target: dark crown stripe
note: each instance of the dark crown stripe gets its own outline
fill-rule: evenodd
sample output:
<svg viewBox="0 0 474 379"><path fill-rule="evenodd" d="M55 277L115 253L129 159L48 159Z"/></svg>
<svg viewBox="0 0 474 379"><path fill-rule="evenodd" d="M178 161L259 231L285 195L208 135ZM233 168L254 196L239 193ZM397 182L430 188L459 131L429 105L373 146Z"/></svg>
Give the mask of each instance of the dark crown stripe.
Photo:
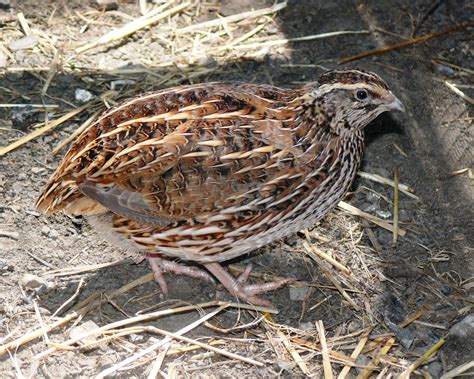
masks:
<svg viewBox="0 0 474 379"><path fill-rule="evenodd" d="M378 75L371 73L366 72L362 70L354 69L346 69L342 70L335 70L329 71L323 74L318 81L319 85L340 83L347 84L368 83L376 85L388 90L388 86Z"/></svg>

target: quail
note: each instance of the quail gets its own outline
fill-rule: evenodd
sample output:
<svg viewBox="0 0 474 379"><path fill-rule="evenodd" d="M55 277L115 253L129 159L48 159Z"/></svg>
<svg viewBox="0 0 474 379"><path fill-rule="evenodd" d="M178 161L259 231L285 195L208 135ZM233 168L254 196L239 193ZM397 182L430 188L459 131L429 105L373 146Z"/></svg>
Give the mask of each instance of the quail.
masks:
<svg viewBox="0 0 474 379"><path fill-rule="evenodd" d="M394 110L404 111L404 106L377 74L356 69L343 69L326 72L315 82L298 89L284 89L269 85L219 82L180 86L143 94L127 100L105 112L75 140L38 199L37 208L47 214L61 211L105 220L114 236L145 254L163 291L168 291L162 272L169 271L209 280L214 277L234 296L253 304L269 304L259 294L287 284L288 280L251 285L246 282L252 268L247 268L240 277L234 278L220 263L249 253L262 246L313 225L333 209L349 189L362 158L364 147L363 129L382 112ZM193 262L194 266L186 265L182 261Z"/></svg>

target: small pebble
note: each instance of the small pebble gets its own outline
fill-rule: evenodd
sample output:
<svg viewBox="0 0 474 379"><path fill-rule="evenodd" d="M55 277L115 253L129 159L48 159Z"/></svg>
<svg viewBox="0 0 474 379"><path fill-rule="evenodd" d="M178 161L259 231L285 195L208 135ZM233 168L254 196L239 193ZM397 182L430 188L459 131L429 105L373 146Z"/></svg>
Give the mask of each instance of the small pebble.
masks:
<svg viewBox="0 0 474 379"><path fill-rule="evenodd" d="M40 230L41 232L44 236L48 236L50 232L51 229L48 226L44 225L43 225Z"/></svg>
<svg viewBox="0 0 474 379"><path fill-rule="evenodd" d="M22 192L24 186L22 182L15 182L11 187L15 194L18 194Z"/></svg>
<svg viewBox="0 0 474 379"><path fill-rule="evenodd" d="M434 361L427 366L427 369L428 373L433 377L431 378L440 378L442 374L443 370L443 368L440 362L436 361Z"/></svg>
<svg viewBox="0 0 474 379"><path fill-rule="evenodd" d="M132 343L140 343L144 341L145 337L142 335L133 333L128 336L129 341Z"/></svg>
<svg viewBox="0 0 474 379"><path fill-rule="evenodd" d="M96 359L92 357L88 358L83 358L79 360L78 360L80 365L82 366L89 367L96 367L97 365L97 359Z"/></svg>
<svg viewBox="0 0 474 379"><path fill-rule="evenodd" d="M115 0L96 0L96 2L100 9L106 11L117 10L119 6L117 1Z"/></svg>
<svg viewBox="0 0 474 379"><path fill-rule="evenodd" d="M75 92L75 99L80 102L83 103L85 103L93 99L94 97L94 95L90 92L87 90L78 88Z"/></svg>
<svg viewBox="0 0 474 379"><path fill-rule="evenodd" d="M369 359L366 355L362 354L357 357L356 362L358 365L365 366L369 364ZM364 370L364 368L361 368L357 367L355 368L358 373L362 373Z"/></svg>
<svg viewBox="0 0 474 379"><path fill-rule="evenodd" d="M216 66L217 62L216 61L212 56L208 55L201 55L203 56L199 56L196 60L196 64L200 66L204 66L211 67Z"/></svg>
<svg viewBox="0 0 474 379"><path fill-rule="evenodd" d="M314 325L310 322L306 322L304 323L300 323L299 325L299 329L307 331L310 330L314 329Z"/></svg>
<svg viewBox="0 0 474 379"><path fill-rule="evenodd" d="M392 216L391 212L388 211L378 210L375 212L377 216L383 219L388 219L392 217Z"/></svg>
<svg viewBox="0 0 474 379"><path fill-rule="evenodd" d="M51 229L49 233L48 232L48 237L52 239L52 240L56 240L60 236L59 232L55 229Z"/></svg>
<svg viewBox="0 0 474 379"><path fill-rule="evenodd" d="M368 204L369 203L364 203L361 207L362 210L368 213L376 212L379 211L379 206L376 204L372 203Z"/></svg>
<svg viewBox="0 0 474 379"><path fill-rule="evenodd" d="M14 271L15 269L15 267L13 265L0 261L0 272L5 273L9 273Z"/></svg>
<svg viewBox="0 0 474 379"><path fill-rule="evenodd" d="M309 289L308 287L300 287L302 288L294 287L290 287L290 300L295 301L303 301L308 293Z"/></svg>
<svg viewBox="0 0 474 379"><path fill-rule="evenodd" d="M18 108L11 112L11 116L12 126L16 129L23 130L21 131L26 131L29 126L34 123L38 121L38 111L29 105L24 107Z"/></svg>
<svg viewBox="0 0 474 379"><path fill-rule="evenodd" d="M38 42L39 41L37 36L33 34L24 37L20 39L10 42L8 45L9 48L14 51L19 50L23 50L31 48L35 46Z"/></svg>
<svg viewBox="0 0 474 379"><path fill-rule="evenodd" d="M435 64L434 66L435 72L436 72L444 76L446 76L450 77L455 75L455 73L453 69L447 66L440 64Z"/></svg>
<svg viewBox="0 0 474 379"><path fill-rule="evenodd" d="M38 289L41 287L49 287L49 283L44 279L35 275L26 273L22 278L21 281L20 281L23 287L31 289Z"/></svg>
<svg viewBox="0 0 474 379"><path fill-rule="evenodd" d="M474 313L468 315L461 320L450 328L449 335L456 338L461 340L465 340L466 342L474 340Z"/></svg>

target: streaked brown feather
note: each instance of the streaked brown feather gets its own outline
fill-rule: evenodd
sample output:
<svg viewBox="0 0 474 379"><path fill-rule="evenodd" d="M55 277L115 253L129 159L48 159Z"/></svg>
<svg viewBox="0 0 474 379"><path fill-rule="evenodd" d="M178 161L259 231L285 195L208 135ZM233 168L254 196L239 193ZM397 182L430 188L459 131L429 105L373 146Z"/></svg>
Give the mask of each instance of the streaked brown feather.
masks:
<svg viewBox="0 0 474 379"><path fill-rule="evenodd" d="M362 127L351 129L346 120L333 113L331 96L344 98L341 90L352 91L358 84L381 97L389 94L388 87L378 76L355 70L330 73L322 76L320 82L299 90L289 90L265 85L214 83L178 87L141 95L126 101L107 111L75 141L36 204L45 214L63 210L78 214L97 214L112 211L114 229L151 252L205 263L227 260L313 224L333 208L348 189L355 175L363 150ZM370 115L364 125L376 116Z"/></svg>

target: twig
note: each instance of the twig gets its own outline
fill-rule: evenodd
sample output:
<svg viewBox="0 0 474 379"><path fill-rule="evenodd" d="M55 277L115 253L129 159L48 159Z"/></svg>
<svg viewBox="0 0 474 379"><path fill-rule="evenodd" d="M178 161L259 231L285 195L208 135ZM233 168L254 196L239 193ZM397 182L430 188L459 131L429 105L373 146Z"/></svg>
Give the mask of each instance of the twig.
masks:
<svg viewBox="0 0 474 379"><path fill-rule="evenodd" d="M153 12L153 15L148 14L137 19L129 23L118 29L112 30L111 32L107 33L95 41L79 47L75 50L78 54L101 45L115 41L128 36L165 18L169 17L190 7L193 4L190 2L186 2L181 4L180 4L175 7L160 13ZM161 6L159 10L164 9Z"/></svg>
<svg viewBox="0 0 474 379"><path fill-rule="evenodd" d="M235 45L244 41L256 34L260 31L265 28L266 24L261 24L256 27L249 32L225 45L216 49L216 51L220 51L228 49Z"/></svg>
<svg viewBox="0 0 474 379"><path fill-rule="evenodd" d="M453 28L446 29L442 31L403 41L399 43L375 49L368 51L352 56L343 59L338 62L338 64L343 64L347 63L351 61L357 60L371 56L380 54L384 53L407 46L426 41L432 38L436 38L447 34L467 29L474 26L474 22L470 22L472 23L462 24L457 26Z"/></svg>
<svg viewBox="0 0 474 379"><path fill-rule="evenodd" d="M54 317L61 313L62 309L63 311L65 307L77 298L77 297L80 293L80 291L84 283L84 278L81 278L79 283L74 294L57 309L54 313L52 317Z"/></svg>
<svg viewBox="0 0 474 379"><path fill-rule="evenodd" d="M45 326L45 328L40 328L23 336L0 347L0 357L7 352L15 350L21 346L38 338L45 332L51 331L68 323L72 320L79 316L77 312L73 312L68 315L64 317L49 325Z"/></svg>
<svg viewBox="0 0 474 379"><path fill-rule="evenodd" d="M349 303L354 309L359 310L360 308L354 301L347 293L337 280L334 277L330 271L325 267L324 266L318 257L309 255L316 263L317 263L321 270L323 274L336 288L340 293ZM311 249L309 245L305 240L303 243L303 247L304 247L306 252L311 252Z"/></svg>
<svg viewBox="0 0 474 379"><path fill-rule="evenodd" d="M398 186L399 188L398 181L398 169L396 166L394 169L394 195L393 216L393 244L397 244L398 234L398 230L399 210L399 197Z"/></svg>
<svg viewBox="0 0 474 379"><path fill-rule="evenodd" d="M307 230L303 230L306 237L308 243L305 244L305 248L307 253L311 258L313 254L314 254L318 256L319 258L323 259L329 263L333 266L347 274L350 274L351 272L348 268L327 254L320 250L315 246L311 244L310 240L310 236Z"/></svg>
<svg viewBox="0 0 474 379"><path fill-rule="evenodd" d="M417 360L408 367L399 377L399 379L408 379L413 372L419 367L429 360L429 358L435 354L444 344L446 341L445 339L441 338L437 343L430 348Z"/></svg>
<svg viewBox="0 0 474 379"><path fill-rule="evenodd" d="M395 185L394 181L376 174L359 171L357 175L365 179L366 179L382 184L388 185L392 187L396 186ZM399 191L414 199L419 200L421 199L417 196L413 194L413 189L406 185L401 183L398 183Z"/></svg>
<svg viewBox="0 0 474 379"><path fill-rule="evenodd" d="M330 361L329 357L327 344L326 341L325 332L323 322L322 320L318 320L316 323L316 327L318 334L321 346L321 349L323 362L324 378L327 379L332 379L333 375Z"/></svg>
<svg viewBox="0 0 474 379"><path fill-rule="evenodd" d="M17 17L22 29L23 29L24 34L27 36L31 34L31 30L27 21L23 13L24 12L21 12L17 14Z"/></svg>
<svg viewBox="0 0 474 379"><path fill-rule="evenodd" d="M380 356L386 355L395 342L395 339L391 336L387 341L370 363L370 366L377 366L380 360ZM365 379L369 378L373 370L374 369L368 368L362 371L357 377L357 379Z"/></svg>
<svg viewBox="0 0 474 379"><path fill-rule="evenodd" d="M404 321L399 324L400 328L404 328L412 323L416 320L426 314L426 309L427 308L423 307L421 309Z"/></svg>
<svg viewBox="0 0 474 379"><path fill-rule="evenodd" d="M246 49L266 47L272 46L283 45L293 42L309 41L317 39L327 38L341 35L354 34L369 34L370 32L366 30L360 30L358 31L338 31L300 37L286 39L272 40L261 42L239 45L235 45L228 48L231 49Z"/></svg>
<svg viewBox="0 0 474 379"><path fill-rule="evenodd" d="M27 254L35 260L41 264L51 269L57 269L55 266L39 257L28 251L26 251Z"/></svg>
<svg viewBox="0 0 474 379"><path fill-rule="evenodd" d="M122 260L124 259L112 262L100 264L84 266L66 268L58 269L47 271L41 274L41 276L46 277L58 277L75 275L83 273L92 271L96 271L103 268L114 266L126 263L126 260Z"/></svg>
<svg viewBox="0 0 474 379"><path fill-rule="evenodd" d="M276 331L282 342L285 347L289 353L301 370L305 375L309 375L310 371L301 356L292 345L288 338L285 335L281 330Z"/></svg>
<svg viewBox="0 0 474 379"><path fill-rule="evenodd" d="M393 226L377 217L363 211L354 206L347 203L343 201L338 202L338 207L348 212L353 215L365 218L367 220L393 233ZM398 232L399 236L403 237L406 235L406 231L400 228L399 228Z"/></svg>
<svg viewBox="0 0 474 379"><path fill-rule="evenodd" d="M442 375L440 379L448 379L453 378L459 376L468 370L474 367L474 360L469 361L471 362L467 362L453 369Z"/></svg>
<svg viewBox="0 0 474 379"><path fill-rule="evenodd" d="M61 117L50 122L46 125L42 127L35 130L29 134L23 137L11 144L5 147L0 147L0 157L11 151L34 139L43 134L51 130L85 110L91 108L91 103L88 103L69 112Z"/></svg>
<svg viewBox="0 0 474 379"><path fill-rule="evenodd" d="M358 357L365 346L368 340L368 336L366 335L360 340L359 341L356 347L353 351L350 356L355 361ZM352 366L346 365L341 371L337 378L338 379L345 379L345 378L350 371L351 367Z"/></svg>
<svg viewBox="0 0 474 379"><path fill-rule="evenodd" d="M452 91L466 101L472 105L474 105L474 99L467 95L462 91L458 89L455 85L447 81L444 81L445 85Z"/></svg>
<svg viewBox="0 0 474 379"><path fill-rule="evenodd" d="M124 367L142 357L156 350L171 340L171 339L168 335L166 338L133 355L105 370L99 373L96 377L98 379L104 378L106 376L111 374L121 368ZM224 304L212 312L202 317L196 321L174 333L176 337L188 332L201 324L209 319L213 317L227 307L227 304Z"/></svg>
<svg viewBox="0 0 474 379"><path fill-rule="evenodd" d="M417 24L413 31L412 36L414 36L429 16L435 12L438 7L442 4L444 0L437 0L435 3L434 2L422 17L420 21Z"/></svg>

